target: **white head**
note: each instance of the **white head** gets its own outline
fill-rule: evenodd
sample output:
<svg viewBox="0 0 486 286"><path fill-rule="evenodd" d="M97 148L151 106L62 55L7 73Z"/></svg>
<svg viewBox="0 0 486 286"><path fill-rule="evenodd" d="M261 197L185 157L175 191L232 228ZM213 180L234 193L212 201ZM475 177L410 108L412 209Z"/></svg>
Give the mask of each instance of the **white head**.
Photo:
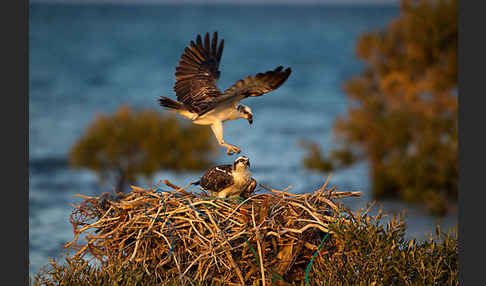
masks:
<svg viewBox="0 0 486 286"><path fill-rule="evenodd" d="M249 107L242 104L238 104L237 109L240 114L240 117L248 120L249 124L252 124L253 120L253 114L250 108Z"/></svg>
<svg viewBox="0 0 486 286"><path fill-rule="evenodd" d="M233 170L242 170L247 168L250 166L250 162L248 157L244 156L240 156L234 161L233 166Z"/></svg>

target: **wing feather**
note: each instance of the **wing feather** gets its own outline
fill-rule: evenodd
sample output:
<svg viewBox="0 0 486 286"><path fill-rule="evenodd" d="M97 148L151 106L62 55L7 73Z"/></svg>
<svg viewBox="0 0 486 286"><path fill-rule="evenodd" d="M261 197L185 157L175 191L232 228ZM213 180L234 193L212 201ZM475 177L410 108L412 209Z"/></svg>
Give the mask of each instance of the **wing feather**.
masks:
<svg viewBox="0 0 486 286"><path fill-rule="evenodd" d="M217 58L217 53L218 37L216 32L213 36L211 46L211 52L213 57Z"/></svg>
<svg viewBox="0 0 486 286"><path fill-rule="evenodd" d="M206 111L203 111L200 115L210 110L215 106L225 101L239 101L245 98L259 96L274 90L281 86L288 78L291 72L291 68L290 67L284 70L282 66L280 66L275 69L264 73L259 73L253 77L251 76L241 79L224 91L224 93L215 100L211 102L211 106L208 107Z"/></svg>
<svg viewBox="0 0 486 286"><path fill-rule="evenodd" d="M210 55L210 54L212 55L211 51L210 50L210 43L209 34L207 33L205 34L204 43L204 50L205 54Z"/></svg>
<svg viewBox="0 0 486 286"><path fill-rule="evenodd" d="M274 90L281 86L288 78L291 72L291 68L288 68L282 71L284 67L280 66L272 71L268 71L264 73L259 73L253 77L249 76L242 80L237 81L236 83L224 91L224 96L230 96L239 95L243 96L243 98L251 96L260 96L264 94Z"/></svg>
<svg viewBox="0 0 486 286"><path fill-rule="evenodd" d="M190 49L186 47L184 50L185 54L189 59L190 60L194 61L196 63L189 62L191 61L186 61L185 64L194 66L195 68L199 68L199 66L204 60L200 54L195 50Z"/></svg>
<svg viewBox="0 0 486 286"><path fill-rule="evenodd" d="M182 54L175 73L176 80L174 87L178 101L182 102L194 112L200 113L208 108L210 102L216 97L222 94L217 87L216 82L220 74L219 65L223 49L223 40L218 44L217 32L214 33L211 41L209 33L206 33L203 40L201 35L197 35L195 42L191 40L188 47L184 47L184 53Z"/></svg>
<svg viewBox="0 0 486 286"><path fill-rule="evenodd" d="M219 62L222 56L222 54L224 47L224 39L222 39L219 46L218 50L216 54L216 58L218 62Z"/></svg>

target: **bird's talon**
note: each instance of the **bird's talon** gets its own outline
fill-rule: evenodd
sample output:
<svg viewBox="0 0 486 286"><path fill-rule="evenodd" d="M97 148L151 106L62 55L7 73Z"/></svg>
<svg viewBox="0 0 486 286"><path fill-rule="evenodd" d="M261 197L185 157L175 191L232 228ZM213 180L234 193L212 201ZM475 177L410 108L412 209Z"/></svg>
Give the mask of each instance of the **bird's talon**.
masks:
<svg viewBox="0 0 486 286"><path fill-rule="evenodd" d="M237 147L230 147L232 148L228 148L227 153L228 155L239 154L241 151L241 149Z"/></svg>

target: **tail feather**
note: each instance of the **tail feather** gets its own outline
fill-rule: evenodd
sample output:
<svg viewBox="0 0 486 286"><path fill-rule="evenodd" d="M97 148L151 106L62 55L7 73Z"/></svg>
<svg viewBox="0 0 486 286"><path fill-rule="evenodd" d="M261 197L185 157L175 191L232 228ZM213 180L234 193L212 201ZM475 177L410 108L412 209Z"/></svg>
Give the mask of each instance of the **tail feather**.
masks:
<svg viewBox="0 0 486 286"><path fill-rule="evenodd" d="M165 107L166 108L178 110L183 109L184 107L183 103L178 102L166 97L162 96L158 99L158 100L161 106Z"/></svg>

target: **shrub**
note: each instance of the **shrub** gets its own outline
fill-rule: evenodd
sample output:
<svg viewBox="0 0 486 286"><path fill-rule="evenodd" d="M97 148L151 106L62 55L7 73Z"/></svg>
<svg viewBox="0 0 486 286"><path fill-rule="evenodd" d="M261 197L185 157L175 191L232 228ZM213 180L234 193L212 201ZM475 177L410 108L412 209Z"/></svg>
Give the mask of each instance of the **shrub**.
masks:
<svg viewBox="0 0 486 286"><path fill-rule="evenodd" d="M355 214L350 213L347 217L353 223L346 223L342 219L330 227L334 234L320 252L321 258L315 261L319 262L313 267L315 285L454 285L458 285L458 259L457 234L456 230L450 230L446 233L441 232L438 225L435 236L430 235L428 239L419 243L415 239L405 240L406 225L401 217L393 217L387 222L383 223L383 214L369 216L362 212L358 212Z"/></svg>
<svg viewBox="0 0 486 286"><path fill-rule="evenodd" d="M86 285L107 286L116 285L120 286L127 285L151 286L156 284L154 277L146 273L142 265L130 262L119 261L119 263L111 266L95 266L91 264L87 260L80 258L72 258L66 257L66 262L62 265L58 264L55 259L50 259L49 263L42 268L36 275L34 279L34 286L41 285L62 285L69 286Z"/></svg>
<svg viewBox="0 0 486 286"><path fill-rule="evenodd" d="M78 141L73 145L70 155L70 162L75 167L88 168L96 172L102 181L109 177L115 177L117 181L117 190L122 191L127 185L135 182L137 175L149 177L159 170L164 169L170 169L178 171L187 170L202 170L212 165L211 155L216 149L215 142L209 129L191 124L185 125L173 116L166 116L157 111L143 110L133 111L129 106L123 106L111 116L99 115L87 129Z"/></svg>

